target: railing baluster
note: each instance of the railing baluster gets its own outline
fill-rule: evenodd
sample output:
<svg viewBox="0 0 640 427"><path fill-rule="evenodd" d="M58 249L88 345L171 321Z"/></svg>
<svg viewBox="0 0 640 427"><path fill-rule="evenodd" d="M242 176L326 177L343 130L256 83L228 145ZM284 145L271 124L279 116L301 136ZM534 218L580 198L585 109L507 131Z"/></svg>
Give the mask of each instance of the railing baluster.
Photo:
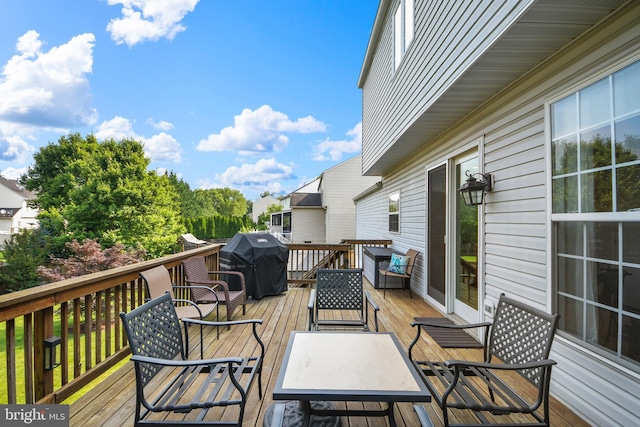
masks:
<svg viewBox="0 0 640 427"><path fill-rule="evenodd" d="M112 308L113 310L112 301L112 288L103 291L105 292L105 329L105 356L108 358L112 353L112 331L114 326L113 323Z"/></svg>
<svg viewBox="0 0 640 427"><path fill-rule="evenodd" d="M94 327L95 335L95 362L97 366L102 360L102 354L103 342L102 344L103 335L102 331L103 321L102 319L103 313L102 305L103 301L103 291L97 291L95 298L95 329Z"/></svg>
<svg viewBox="0 0 640 427"><path fill-rule="evenodd" d="M60 303L61 326L60 324L62 342L61 355L61 385L66 385L69 381L69 311L68 302L67 301Z"/></svg>
<svg viewBox="0 0 640 427"><path fill-rule="evenodd" d="M91 294L84 296L84 334L85 350L84 359L85 371L91 370L92 365L92 344L91 340L92 320L92 307L93 299Z"/></svg>
<svg viewBox="0 0 640 427"><path fill-rule="evenodd" d="M33 315L31 313L23 315L23 339L24 361L25 387L25 403L31 404L35 402L34 396L33 359Z"/></svg>
<svg viewBox="0 0 640 427"><path fill-rule="evenodd" d="M16 367L15 340L15 321L12 319L6 322L5 338L6 346L5 352L6 356L7 382L8 403L15 404L17 395L16 386Z"/></svg>
<svg viewBox="0 0 640 427"><path fill-rule="evenodd" d="M73 308L74 312L73 317L73 334L74 356L73 360L74 366L74 378L80 377L81 373L81 346L80 342L81 330L81 302L80 298L75 298L73 302Z"/></svg>

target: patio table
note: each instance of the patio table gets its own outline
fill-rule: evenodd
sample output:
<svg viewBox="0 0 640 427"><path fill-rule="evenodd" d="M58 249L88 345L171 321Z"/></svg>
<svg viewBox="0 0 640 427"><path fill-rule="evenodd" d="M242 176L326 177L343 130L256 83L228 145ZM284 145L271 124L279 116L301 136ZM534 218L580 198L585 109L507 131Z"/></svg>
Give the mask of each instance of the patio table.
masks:
<svg viewBox="0 0 640 427"><path fill-rule="evenodd" d="M431 402L431 396L422 377L422 373L416 370L393 333L339 332L305 332L295 331L291 334L273 394L273 400L291 400L300 402L300 407L304 412L303 426L309 426L311 416L352 416L381 417L388 416L390 425L395 427L394 402ZM311 404L312 401L336 401L387 402L387 408L380 410L364 410L336 409L323 405Z"/></svg>

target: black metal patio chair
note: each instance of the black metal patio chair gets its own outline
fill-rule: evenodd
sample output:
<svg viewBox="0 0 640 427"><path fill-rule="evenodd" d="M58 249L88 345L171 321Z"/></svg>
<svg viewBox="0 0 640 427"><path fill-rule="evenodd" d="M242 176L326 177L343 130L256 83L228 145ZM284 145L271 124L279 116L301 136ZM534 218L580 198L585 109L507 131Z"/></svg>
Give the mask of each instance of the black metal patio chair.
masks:
<svg viewBox="0 0 640 427"><path fill-rule="evenodd" d="M262 399L262 385L261 376L265 347L257 333L256 326L262 323L260 319L225 322L212 322L195 319L183 319L182 322L206 326L231 325L252 325L256 345L251 356L237 357L226 357L192 360L187 359L179 320L169 293L144 304L128 313L120 313L131 351L136 373L136 395L135 426L201 425L206 426L241 426L249 391L257 377L259 395ZM237 406L237 411L228 409Z"/></svg>
<svg viewBox="0 0 640 427"><path fill-rule="evenodd" d="M550 314L507 297L503 294L499 300L493 323L487 322L465 325L444 325L440 323L416 322L410 324L418 329L415 337L408 349L409 356L415 366L425 374L425 380L434 400L442 410L444 426L470 424L450 424L450 415L459 413L454 410L469 410L482 425L506 425L495 419L496 415L517 414L528 414L534 419L521 421L528 426L549 426L549 388L552 368L556 363L549 356L559 316ZM416 354L423 325L455 329L484 328L484 361L455 360L439 361L418 360ZM424 418L427 414L418 406L415 411Z"/></svg>
<svg viewBox="0 0 640 427"><path fill-rule="evenodd" d="M309 312L309 330L319 330L326 327L330 327L334 329L338 327L351 328L358 328L369 332L369 305L373 310L374 330L378 332L378 320L377 315L380 308L363 285L362 269L318 269L315 289L312 289L308 306ZM339 310L343 315L338 317L325 315L335 310ZM345 315L348 311L352 312L351 318Z"/></svg>

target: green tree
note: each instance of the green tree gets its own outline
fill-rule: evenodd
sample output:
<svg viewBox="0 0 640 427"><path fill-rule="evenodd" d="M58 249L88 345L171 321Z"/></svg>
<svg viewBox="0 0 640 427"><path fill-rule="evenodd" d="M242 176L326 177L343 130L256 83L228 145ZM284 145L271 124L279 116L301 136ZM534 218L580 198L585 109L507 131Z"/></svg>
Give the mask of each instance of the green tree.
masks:
<svg viewBox="0 0 640 427"><path fill-rule="evenodd" d="M261 213L258 218L258 224L257 224L259 227L266 223L271 221L271 214L276 212L280 212L282 209L282 205L278 204L270 204L272 205L268 205L266 212Z"/></svg>
<svg viewBox="0 0 640 427"><path fill-rule="evenodd" d="M78 133L59 138L57 145L50 143L34 155L34 164L20 180L26 188L37 193L34 204L41 209L45 232L58 239L58 243L76 240L94 239L105 249L120 243L128 248L143 247L151 258L172 252L177 237L185 231L179 220L179 198L168 177L147 170L149 160L145 158L142 145L137 141L130 139L98 141L92 134L83 139Z"/></svg>
<svg viewBox="0 0 640 427"><path fill-rule="evenodd" d="M166 173L166 175L171 185L177 193L179 197L180 211L184 218L195 218L203 215L203 208L199 205L197 196L191 189L188 183L181 179L173 172Z"/></svg>
<svg viewBox="0 0 640 427"><path fill-rule="evenodd" d="M3 250L5 261L0 269L0 282L3 288L3 292L11 292L36 286L41 284L42 280L38 275L37 268L46 262L49 251L47 241L40 230L33 230L23 229L19 233L12 236L11 239L5 242Z"/></svg>
<svg viewBox="0 0 640 427"><path fill-rule="evenodd" d="M193 193L198 207L200 211L197 217L214 217L217 213L213 202L213 198L210 195L210 190L195 189Z"/></svg>
<svg viewBox="0 0 640 427"><path fill-rule="evenodd" d="M247 200L240 191L229 188L213 188L208 190L198 190L194 191L198 194L198 200L201 204L204 210L204 216L213 216L217 215L230 217L235 216L243 216L247 214Z"/></svg>

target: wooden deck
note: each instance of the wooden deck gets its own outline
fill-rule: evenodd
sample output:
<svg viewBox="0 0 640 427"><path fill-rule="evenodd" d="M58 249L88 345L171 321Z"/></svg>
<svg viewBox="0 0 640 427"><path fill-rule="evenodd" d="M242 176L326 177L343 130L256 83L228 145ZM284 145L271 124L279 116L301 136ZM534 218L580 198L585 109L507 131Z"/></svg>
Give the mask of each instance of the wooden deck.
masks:
<svg viewBox="0 0 640 427"><path fill-rule="evenodd" d="M293 288L282 295L251 302L247 306L247 314L242 316L240 311L235 318L262 318L264 323L258 330L266 346L266 353L263 374L263 400L258 397L257 384L251 391L243 426L262 426L264 413L272 402L271 396L291 330L307 330L307 305L309 297L309 288ZM135 386L133 366L130 362L76 402L70 406L70 426L110 426L117 427L133 425L135 398ZM410 324L414 317L433 317L441 315L416 295L411 300L407 291L395 290L387 291L386 299L382 299L382 291L376 290L366 283L381 308L379 317L380 331L393 331L406 349L416 333ZM214 329L205 339L205 356L221 353L238 355L246 353L245 347L249 341L249 333L236 333L221 329L220 341L216 340ZM475 349L444 350L435 344L428 335L423 334L429 349L438 359L451 359L470 358L481 360L481 350ZM553 398L551 420L553 426L588 426L585 422ZM410 403L398 403L395 408L397 426L420 426L419 421ZM388 420L384 418L343 417L343 426L388 426ZM426 407L436 427L442 426L440 409L429 403ZM199 357L199 334L190 334L192 339L191 352L193 357ZM510 423L510 418L501 415L501 422ZM225 317L222 309L221 316Z"/></svg>

